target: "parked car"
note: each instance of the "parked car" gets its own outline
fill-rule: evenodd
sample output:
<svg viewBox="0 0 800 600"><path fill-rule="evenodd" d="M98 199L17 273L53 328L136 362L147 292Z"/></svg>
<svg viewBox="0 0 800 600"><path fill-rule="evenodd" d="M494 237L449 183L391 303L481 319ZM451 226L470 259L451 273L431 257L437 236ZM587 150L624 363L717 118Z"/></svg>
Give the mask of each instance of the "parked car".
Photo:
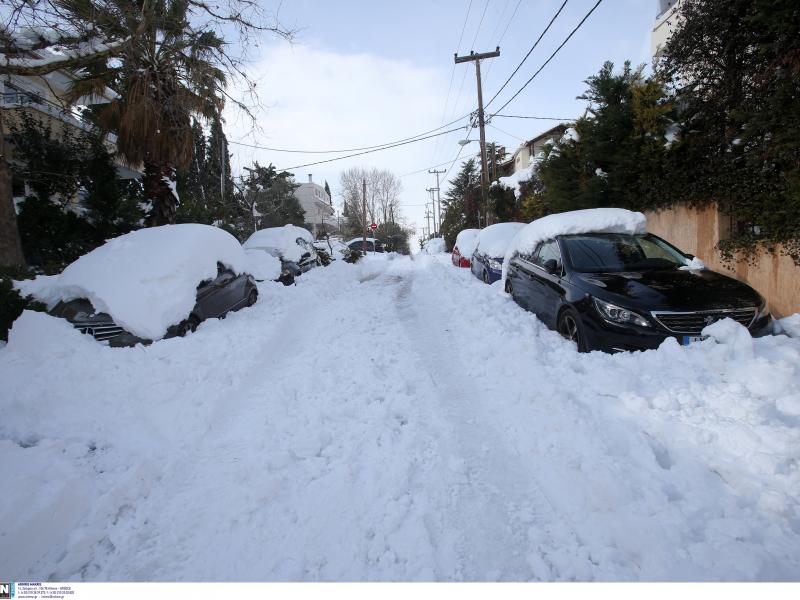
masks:
<svg viewBox="0 0 800 600"><path fill-rule="evenodd" d="M279 259L281 263L281 270L280 277L276 280L286 285L293 284L296 277L321 264L319 257L315 248L313 237L309 231L303 228L292 225L287 225L282 227L266 228L255 232L242 244L247 252L264 252Z"/></svg>
<svg viewBox="0 0 800 600"><path fill-rule="evenodd" d="M381 240L374 238L367 238L365 243L363 238L355 238L346 243L348 247L353 250L363 251L366 244L366 252L375 252L382 253L386 251Z"/></svg>
<svg viewBox="0 0 800 600"><path fill-rule="evenodd" d="M348 255L350 248L345 243L338 239L334 238L331 238L327 240L324 239L315 241L314 245L316 249L327 253L331 256L331 260L343 260Z"/></svg>
<svg viewBox="0 0 800 600"><path fill-rule="evenodd" d="M480 229L465 229L458 234L451 255L453 264L458 267L471 268L471 257L474 251L475 245L477 241L477 237L480 232Z"/></svg>
<svg viewBox="0 0 800 600"><path fill-rule="evenodd" d="M535 313L542 322L576 344L579 351L601 350L609 352L654 349L671 336L684 345L700 340L703 329L719 319L730 318L747 327L754 336L770 333L771 319L765 300L746 284L704 268L698 261L657 236L641 232L587 232L581 233L556 234L539 241L531 252L511 250L504 288L520 306Z"/></svg>
<svg viewBox="0 0 800 600"><path fill-rule="evenodd" d="M32 282L31 294L47 304L51 315L65 319L82 332L112 346L127 346L187 334L207 318L222 318L228 313L255 304L259 292L252 276L246 270L248 263L242 247L234 237L220 228L196 224L182 224L142 229L113 239L73 262L59 275Z"/></svg>
<svg viewBox="0 0 800 600"><path fill-rule="evenodd" d="M480 230L475 243L475 249L471 258L471 272L485 283L491 284L501 279L504 257L508 246L519 230L523 228L525 224L512 222L510 223L497 223Z"/></svg>
<svg viewBox="0 0 800 600"><path fill-rule="evenodd" d="M222 318L228 313L256 303L258 296L258 291L255 281L251 275L244 273L238 275L230 269L218 262L218 274L216 278L200 282L197 287L196 304L188 316L177 324L168 328L164 338L183 336L194 331L201 322L209 318ZM84 297L66 302L61 301L48 313L54 316L64 318L83 333L92 335L97 341L108 342L111 347L132 346L138 343L149 343L153 340L141 338L126 331L106 312L97 312L90 301Z"/></svg>

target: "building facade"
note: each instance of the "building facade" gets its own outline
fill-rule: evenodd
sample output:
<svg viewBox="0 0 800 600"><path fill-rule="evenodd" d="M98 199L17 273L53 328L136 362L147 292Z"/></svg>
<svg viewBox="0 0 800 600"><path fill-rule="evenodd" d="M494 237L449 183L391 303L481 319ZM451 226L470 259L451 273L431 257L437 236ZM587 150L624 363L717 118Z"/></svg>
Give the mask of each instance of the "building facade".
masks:
<svg viewBox="0 0 800 600"><path fill-rule="evenodd" d="M324 187L314 182L312 174L308 174L308 182L299 184L294 193L304 212L305 225L316 237L322 233L337 230L337 223L331 199Z"/></svg>

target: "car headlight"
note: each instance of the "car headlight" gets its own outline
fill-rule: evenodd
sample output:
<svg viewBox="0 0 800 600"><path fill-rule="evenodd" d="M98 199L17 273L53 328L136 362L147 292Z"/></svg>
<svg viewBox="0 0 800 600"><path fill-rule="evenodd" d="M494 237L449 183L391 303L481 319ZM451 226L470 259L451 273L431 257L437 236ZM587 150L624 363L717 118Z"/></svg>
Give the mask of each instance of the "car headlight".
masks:
<svg viewBox="0 0 800 600"><path fill-rule="evenodd" d="M499 261L492 259L488 260L490 269L497 271L501 271L502 269L502 263Z"/></svg>
<svg viewBox="0 0 800 600"><path fill-rule="evenodd" d="M595 306L602 317L611 322L623 324L632 324L644 327L651 327L650 323L639 315L629 310L607 302L594 298Z"/></svg>

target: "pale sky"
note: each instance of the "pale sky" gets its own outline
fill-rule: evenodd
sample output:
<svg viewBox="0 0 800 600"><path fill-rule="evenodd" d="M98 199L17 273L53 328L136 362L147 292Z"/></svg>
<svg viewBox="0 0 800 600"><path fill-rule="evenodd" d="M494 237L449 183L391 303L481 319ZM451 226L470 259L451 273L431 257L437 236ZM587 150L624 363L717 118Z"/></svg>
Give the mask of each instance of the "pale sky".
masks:
<svg viewBox="0 0 800 600"><path fill-rule="evenodd" d="M453 53L486 52L500 46L500 57L482 62L484 103L490 100L528 51L564 0L440 0L393 2L294 0L280 4L280 21L299 29L293 43L265 37L259 47L250 48L251 73L257 81L261 108L257 110L257 128L230 106L226 111L226 132L230 141L277 148L320 151L367 147L403 139L438 127L470 112L478 106L474 63L454 65ZM657 11L656 0L604 0L561 51L501 114L569 118L579 117L587 103L575 98L587 88L583 82L608 59L620 66L627 58L635 64L650 62L649 42ZM353 166L387 168L403 178L402 211L408 223L420 229L425 225L424 204L429 198L426 188L435 187L435 177L425 172L436 165L445 170L456 157L467 129L387 150L313 166L291 169L299 183L307 181L309 172L319 184L329 181L336 209L340 209L339 173ZM595 4L595 0L569 0L557 20L513 79L487 110L498 109L527 81ZM235 174L255 160L282 168L343 156L339 154L289 153L254 149L230 143ZM486 129L487 142L498 142L512 152L524 139L530 139L558 122L497 117ZM442 193L461 163L461 158L441 182ZM479 151L477 142L464 147L462 158ZM467 124L466 120L440 131ZM478 140L477 130L469 138Z"/></svg>

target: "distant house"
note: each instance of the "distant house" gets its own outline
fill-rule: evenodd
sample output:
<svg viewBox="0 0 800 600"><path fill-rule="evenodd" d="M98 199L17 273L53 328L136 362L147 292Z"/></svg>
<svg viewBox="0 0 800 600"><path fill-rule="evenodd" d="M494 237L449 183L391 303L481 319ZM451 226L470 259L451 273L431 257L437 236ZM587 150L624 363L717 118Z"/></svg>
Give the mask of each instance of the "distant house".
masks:
<svg viewBox="0 0 800 600"><path fill-rule="evenodd" d="M323 186L313 182L312 174L308 174L308 182L300 184L294 193L300 204L305 216L305 225L316 237L324 231L331 231L337 229L337 223L335 217L335 210L332 205L331 198Z"/></svg>
<svg viewBox="0 0 800 600"><path fill-rule="evenodd" d="M1 140L11 163L20 162L15 156L10 134L10 126L19 123L21 115L25 113L51 126L55 134L66 128L87 131L95 130L95 126L81 117L81 107L93 105L106 104L118 97L116 92L107 87L100 94L79 98L77 102L69 106L64 99L76 76L70 71L61 69L42 76L28 76L6 75L0 81L0 108L3 112L3 128ZM119 176L125 179L137 178L141 176L141 172L126 165L120 160L117 165ZM20 200L26 193L26 181L16 176L12 182L14 197ZM115 134L107 134L103 141L110 152L115 153L117 149Z"/></svg>
<svg viewBox="0 0 800 600"><path fill-rule="evenodd" d="M530 166L532 157L535 159L539 157L547 145L557 141L562 137L567 128L566 124L560 124L553 127L533 138L520 144L508 160L498 165L497 174L501 177L508 177L520 171L527 170Z"/></svg>
<svg viewBox="0 0 800 600"><path fill-rule="evenodd" d="M651 32L651 53L654 58L659 58L662 49L669 38L677 23L683 0L657 0L657 14L655 24Z"/></svg>

